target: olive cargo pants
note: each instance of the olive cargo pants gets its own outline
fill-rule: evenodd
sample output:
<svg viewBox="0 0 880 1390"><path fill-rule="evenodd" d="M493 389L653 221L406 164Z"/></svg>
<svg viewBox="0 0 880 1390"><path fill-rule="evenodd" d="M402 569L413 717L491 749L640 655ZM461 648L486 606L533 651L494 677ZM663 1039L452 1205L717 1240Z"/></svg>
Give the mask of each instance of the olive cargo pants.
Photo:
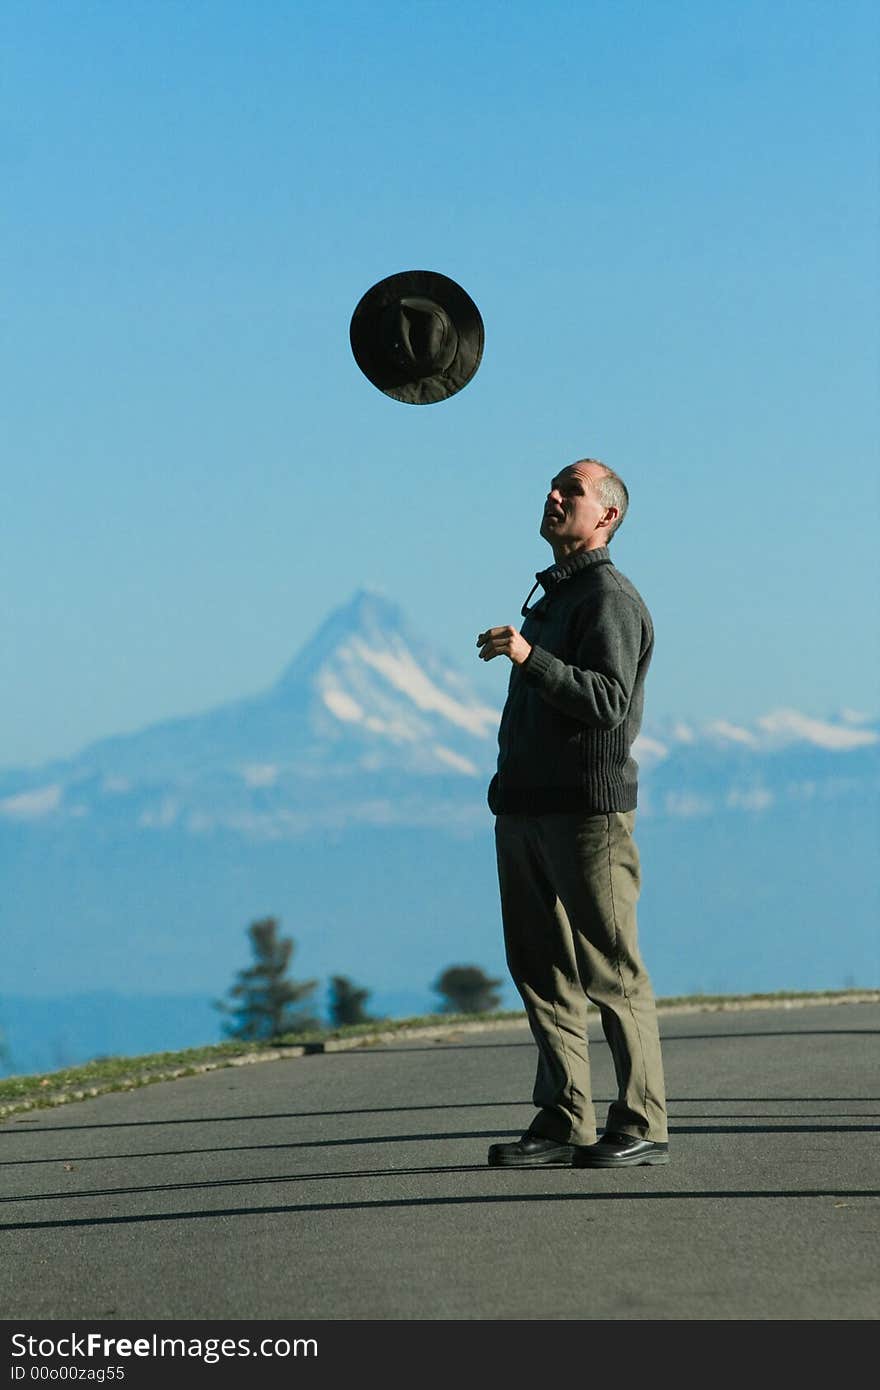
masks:
<svg viewBox="0 0 880 1390"><path fill-rule="evenodd" d="M530 1126L531 1132L560 1142L587 1145L596 1141L596 1125L591 1090L587 1032L588 999L597 1005L614 1064L619 1094L610 1107L605 1128L658 1142L667 1142L665 1089L654 994L638 948L636 910L640 887L640 861L633 835L635 812L602 814L497 815L495 829L502 918L508 967L522 998L539 1054L533 1099L540 1112Z"/></svg>

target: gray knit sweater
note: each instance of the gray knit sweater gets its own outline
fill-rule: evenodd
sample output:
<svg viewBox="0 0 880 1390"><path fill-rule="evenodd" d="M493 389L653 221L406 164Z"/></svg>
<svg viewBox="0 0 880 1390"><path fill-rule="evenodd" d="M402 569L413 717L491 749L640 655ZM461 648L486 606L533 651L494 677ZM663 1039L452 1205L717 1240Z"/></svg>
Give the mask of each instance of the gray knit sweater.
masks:
<svg viewBox="0 0 880 1390"><path fill-rule="evenodd" d="M500 723L498 769L489 787L489 807L495 814L573 812L592 814L636 809L638 766L629 751L642 723L645 678L653 650L653 624L646 605L633 585L611 562L607 547L579 553L535 575L545 594L528 612L521 630L533 649L525 664L512 666L507 698Z"/></svg>

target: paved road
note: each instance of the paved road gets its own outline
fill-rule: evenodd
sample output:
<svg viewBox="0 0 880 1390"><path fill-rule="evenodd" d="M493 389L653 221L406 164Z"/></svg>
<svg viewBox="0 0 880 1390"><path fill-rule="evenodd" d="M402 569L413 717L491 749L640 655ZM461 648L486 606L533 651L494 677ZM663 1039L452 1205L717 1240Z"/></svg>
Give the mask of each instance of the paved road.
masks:
<svg viewBox="0 0 880 1390"><path fill-rule="evenodd" d="M662 1017L671 1120L671 1164L614 1174L593 1170L489 1170L484 1163L489 1142L520 1133L529 1120L534 1049L525 1027L425 1039L225 1070L8 1119L0 1125L0 1318L38 1320L410 1319L533 1320L877 1319L879 1310L877 1141L880 1112L880 1007L851 1004ZM596 1032L594 1076L600 1121L611 1090L610 1055Z"/></svg>

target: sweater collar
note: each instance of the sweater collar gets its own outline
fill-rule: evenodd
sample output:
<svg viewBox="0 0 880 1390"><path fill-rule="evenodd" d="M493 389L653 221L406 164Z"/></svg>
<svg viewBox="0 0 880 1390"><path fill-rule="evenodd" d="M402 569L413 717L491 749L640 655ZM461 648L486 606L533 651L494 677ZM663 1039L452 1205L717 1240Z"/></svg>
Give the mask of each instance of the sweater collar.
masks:
<svg viewBox="0 0 880 1390"><path fill-rule="evenodd" d="M536 574L536 580L548 594L562 581L580 572L598 565L611 563L607 546L577 552L573 555Z"/></svg>

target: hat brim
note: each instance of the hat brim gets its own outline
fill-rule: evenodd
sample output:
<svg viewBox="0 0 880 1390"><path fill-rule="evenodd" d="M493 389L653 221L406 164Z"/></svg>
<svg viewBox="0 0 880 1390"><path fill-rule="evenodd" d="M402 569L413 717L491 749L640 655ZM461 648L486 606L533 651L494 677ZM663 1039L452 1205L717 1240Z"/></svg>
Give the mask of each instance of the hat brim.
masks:
<svg viewBox="0 0 880 1390"><path fill-rule="evenodd" d="M356 306L350 324L351 348L358 366L371 383L389 397L408 404L430 404L449 398L466 386L479 368L484 346L484 324L474 301L455 281L437 272L415 270L395 274L380 281L366 292ZM422 297L440 304L456 328L458 345L454 358L444 370L436 375L415 379L389 357L383 346L379 320L393 303L409 297Z"/></svg>

